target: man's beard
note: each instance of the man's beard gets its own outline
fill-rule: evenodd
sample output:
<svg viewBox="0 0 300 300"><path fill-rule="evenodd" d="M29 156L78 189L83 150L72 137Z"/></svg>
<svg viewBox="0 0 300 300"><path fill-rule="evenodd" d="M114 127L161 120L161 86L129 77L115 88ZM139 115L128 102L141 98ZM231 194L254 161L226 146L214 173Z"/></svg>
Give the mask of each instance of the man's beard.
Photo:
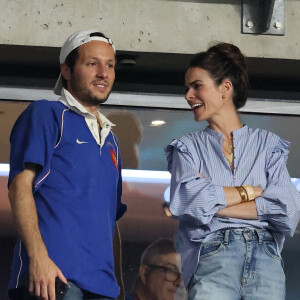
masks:
<svg viewBox="0 0 300 300"><path fill-rule="evenodd" d="M91 92L87 87L81 84L81 80L76 77L76 75L75 75L70 82L70 85L72 90L74 94L73 96L79 100L81 102L91 105L99 105L107 101L108 98L111 92L111 88L109 91L107 95L103 97L98 97Z"/></svg>
<svg viewBox="0 0 300 300"><path fill-rule="evenodd" d="M85 98L81 100L86 103L88 103L94 105L99 105L107 101L108 98L111 92L111 89L109 92L106 97L104 97L100 98L92 94L91 91L90 91L86 89L84 92L85 92Z"/></svg>

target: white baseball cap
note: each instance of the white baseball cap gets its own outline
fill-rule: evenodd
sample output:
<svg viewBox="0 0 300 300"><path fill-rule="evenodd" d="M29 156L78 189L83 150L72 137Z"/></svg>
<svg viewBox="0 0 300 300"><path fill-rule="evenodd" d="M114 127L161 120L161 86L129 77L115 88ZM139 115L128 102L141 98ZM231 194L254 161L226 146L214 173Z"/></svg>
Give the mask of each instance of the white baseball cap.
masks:
<svg viewBox="0 0 300 300"><path fill-rule="evenodd" d="M75 32L71 35L68 38L64 44L61 49L59 58L60 64L64 63L67 57L70 53L71 51L80 46L84 44L94 40L101 41L105 42L111 45L114 51L116 54L116 50L113 42L110 38L103 36L99 36L104 34L100 33L98 30L92 29L88 29L90 30L80 30ZM63 82L61 72L54 88L54 93L61 96L61 92L63 87Z"/></svg>

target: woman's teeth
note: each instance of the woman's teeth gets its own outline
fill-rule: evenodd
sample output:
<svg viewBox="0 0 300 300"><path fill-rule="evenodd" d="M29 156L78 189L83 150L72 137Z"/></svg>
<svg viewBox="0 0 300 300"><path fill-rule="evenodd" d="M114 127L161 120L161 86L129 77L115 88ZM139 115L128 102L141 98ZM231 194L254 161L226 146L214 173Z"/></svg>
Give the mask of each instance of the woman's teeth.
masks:
<svg viewBox="0 0 300 300"><path fill-rule="evenodd" d="M194 104L190 107L193 109L200 106L203 106L203 103L196 103L198 104Z"/></svg>

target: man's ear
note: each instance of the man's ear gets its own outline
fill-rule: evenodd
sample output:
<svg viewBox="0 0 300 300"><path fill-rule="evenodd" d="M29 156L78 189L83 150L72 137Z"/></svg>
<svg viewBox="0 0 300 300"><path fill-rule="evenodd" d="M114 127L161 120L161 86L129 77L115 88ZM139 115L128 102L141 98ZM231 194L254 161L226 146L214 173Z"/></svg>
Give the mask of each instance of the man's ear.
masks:
<svg viewBox="0 0 300 300"><path fill-rule="evenodd" d="M66 63L62 63L60 66L61 73L64 79L68 81L68 79L69 81L71 76L70 73L71 75L71 71L70 69L67 65Z"/></svg>
<svg viewBox="0 0 300 300"><path fill-rule="evenodd" d="M144 285L145 283L146 285L147 278L146 280L147 275L146 277L148 269L147 266L143 265L141 265L139 270L139 274L140 278Z"/></svg>

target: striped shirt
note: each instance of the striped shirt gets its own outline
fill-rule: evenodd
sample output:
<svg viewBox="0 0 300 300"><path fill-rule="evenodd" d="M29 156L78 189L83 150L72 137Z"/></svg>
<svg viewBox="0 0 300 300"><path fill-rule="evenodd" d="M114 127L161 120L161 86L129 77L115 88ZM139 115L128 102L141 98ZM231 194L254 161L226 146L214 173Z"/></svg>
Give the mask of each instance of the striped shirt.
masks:
<svg viewBox="0 0 300 300"><path fill-rule="evenodd" d="M248 227L269 229L273 234L281 251L286 234L292 236L297 226L300 216L300 194L292 183L286 167L290 143L272 133L259 129L251 129L247 125L233 132L234 162L234 171L232 171L222 151L223 134L208 127L202 131L190 134L174 140L165 149L168 162L168 169L171 175L170 209L175 218L179 219L178 245L182 258L182 272L186 286L197 267L200 248L202 242L211 238L217 231L227 228L235 228ZM226 207L225 196L223 186L234 187L248 184L255 186L261 186L264 190L263 194L255 200L257 209L258 220L247 220L232 218L219 218L214 215Z"/></svg>

